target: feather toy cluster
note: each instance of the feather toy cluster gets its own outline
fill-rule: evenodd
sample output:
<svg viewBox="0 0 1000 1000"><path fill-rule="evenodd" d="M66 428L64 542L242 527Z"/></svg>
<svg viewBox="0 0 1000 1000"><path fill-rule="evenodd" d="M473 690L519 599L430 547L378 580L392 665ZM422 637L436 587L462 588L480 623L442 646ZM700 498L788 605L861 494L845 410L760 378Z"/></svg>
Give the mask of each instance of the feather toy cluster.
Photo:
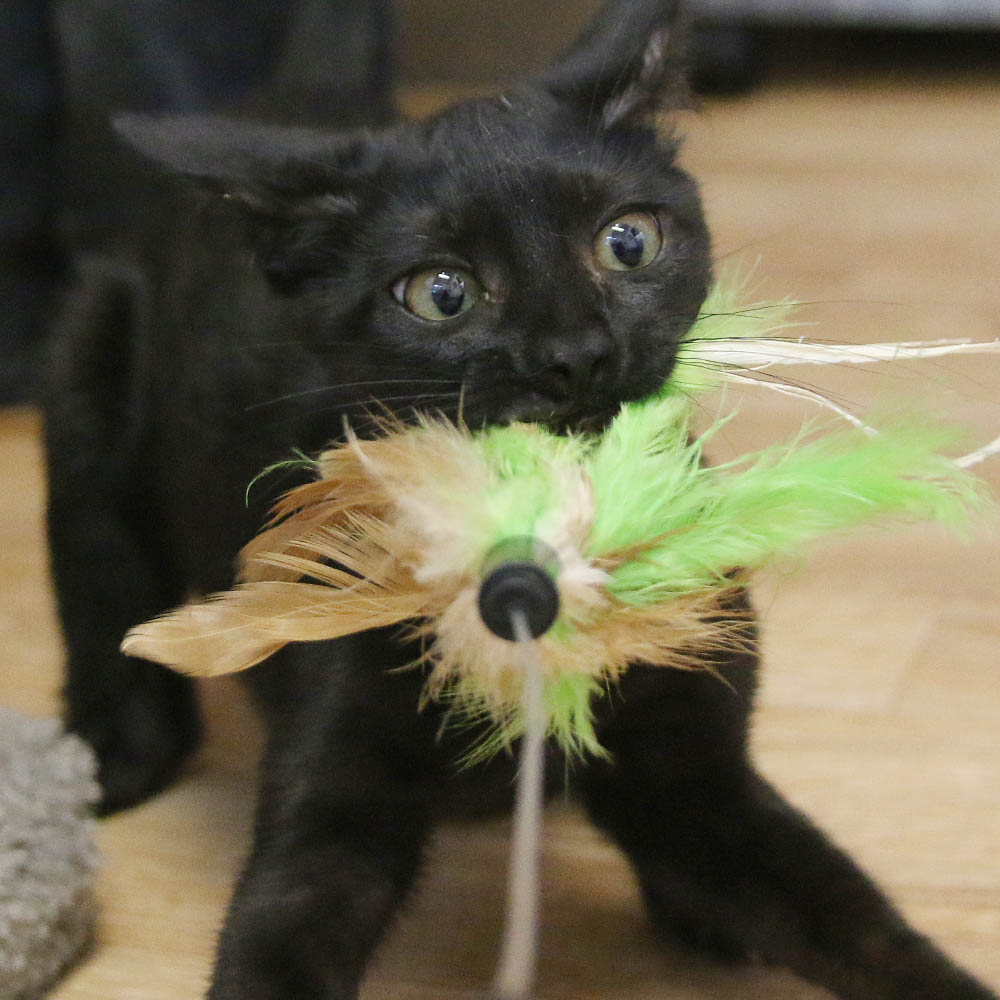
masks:
<svg viewBox="0 0 1000 1000"><path fill-rule="evenodd" d="M477 598L487 555L506 538L529 537L555 553L560 612L552 629L537 640L549 733L570 753L601 752L592 727L591 703L634 661L691 669L705 665L706 654L747 644L749 629L728 610L734 589L745 585L747 574L823 536L878 519L931 520L959 528L986 500L977 480L944 454L957 443L954 430L921 422L872 429L863 425L802 435L788 442L714 468L702 462L704 445L725 421L697 436L692 429L693 395L777 362L835 361L862 362L999 346L948 343L841 348L773 339L786 322L790 304L735 309L732 285L718 284L664 389L646 400L625 405L602 435L560 436L536 425L516 424L475 433L435 417L367 442L350 437L315 460L316 480L283 496L271 525L244 550L239 583L233 590L184 607L130 632L122 649L200 676L247 669L290 642L323 640L393 624L423 639L426 699L447 699L458 716L492 719L491 734L475 753L485 757L521 735L521 659L516 645L491 634L479 617Z"/></svg>

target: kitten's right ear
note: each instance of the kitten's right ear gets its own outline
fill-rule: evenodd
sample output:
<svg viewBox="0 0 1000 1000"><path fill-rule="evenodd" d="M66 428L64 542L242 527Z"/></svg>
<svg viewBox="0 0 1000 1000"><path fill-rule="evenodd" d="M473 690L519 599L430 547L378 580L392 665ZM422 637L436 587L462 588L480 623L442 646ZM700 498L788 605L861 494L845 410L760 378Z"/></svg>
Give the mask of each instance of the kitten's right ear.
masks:
<svg viewBox="0 0 1000 1000"><path fill-rule="evenodd" d="M275 289L290 294L311 278L328 274L341 264L341 240L335 235L345 219L355 216L359 209L355 190L362 167L364 142L359 133L334 133L237 121L220 117L179 115L158 117L127 115L115 119L114 126L119 135L143 156L220 194L245 212L252 224L250 230L257 262Z"/></svg>
<svg viewBox="0 0 1000 1000"><path fill-rule="evenodd" d="M300 200L318 195L334 196L347 185L345 167L357 155L357 136L242 121L212 115L176 115L154 116L124 114L113 121L115 132L139 153L176 174L190 178L263 214L285 215Z"/></svg>
<svg viewBox="0 0 1000 1000"><path fill-rule="evenodd" d="M603 127L609 128L622 122L642 120L662 110L672 110L688 105L690 100L687 76L688 23L678 0L606 0L584 32L537 82L564 101L574 105Z"/></svg>

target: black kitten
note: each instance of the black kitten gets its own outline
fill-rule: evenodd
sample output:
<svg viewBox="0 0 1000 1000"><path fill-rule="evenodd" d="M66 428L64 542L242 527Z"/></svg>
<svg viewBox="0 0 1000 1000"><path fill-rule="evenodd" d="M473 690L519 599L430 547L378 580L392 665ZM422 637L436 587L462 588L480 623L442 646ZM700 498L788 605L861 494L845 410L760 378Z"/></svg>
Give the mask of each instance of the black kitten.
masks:
<svg viewBox="0 0 1000 1000"><path fill-rule="evenodd" d="M423 124L343 133L251 126L216 120L125 120L121 130L142 153L188 179L155 182L118 245L84 263L58 339L46 416L53 571L69 652L68 719L99 752L105 811L127 806L163 787L199 739L196 708L188 681L117 651L126 629L178 603L192 590L207 592L229 585L234 555L265 517L266 495L246 509L243 492L257 471L296 448L318 450L340 432L345 415L357 428L382 406L405 417L424 409L462 416L469 425L529 418L561 427L601 426L620 404L660 386L671 369L678 340L695 319L709 280L709 244L694 183L674 164L674 145L658 136L649 120L679 89L672 6L613 1L551 72L496 99L466 102ZM757 666L742 654L701 675L632 667L615 698L598 706L598 731L610 758L575 769L575 786L595 821L619 841L634 863L651 914L665 933L725 955L783 963L851 1000L984 1000L993 996L909 928L865 876L755 773L745 737ZM271 723L254 844L229 910L210 996L212 1000L354 998L370 952L413 879L433 817L452 800L507 784L506 761L455 778L456 738L438 739L440 718L417 707L421 676L392 670L413 656L391 633L370 632L336 643L291 648L249 674Z"/></svg>

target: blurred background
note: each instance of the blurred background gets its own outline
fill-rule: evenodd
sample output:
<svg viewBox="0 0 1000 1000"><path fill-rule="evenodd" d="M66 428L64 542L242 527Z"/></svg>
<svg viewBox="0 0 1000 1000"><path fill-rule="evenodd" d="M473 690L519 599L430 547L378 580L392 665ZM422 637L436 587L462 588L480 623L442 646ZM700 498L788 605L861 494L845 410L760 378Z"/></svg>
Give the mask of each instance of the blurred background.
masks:
<svg viewBox="0 0 1000 1000"><path fill-rule="evenodd" d="M697 0L693 67L700 105L670 122L686 137L681 158L701 184L718 260L743 262L760 297L801 299L806 336L842 342L1000 336L1000 0ZM119 193L100 182L109 110L246 108L277 85L285 97L270 115L383 117L394 97L414 116L525 75L567 43L598 4L593 0L526 4L512 0L198 0L4 0L0 8L0 401L0 446L0 699L38 716L58 713L61 649L48 586L43 534L44 485L34 396L42 331L76 247L91 245L113 226ZM996 988L1000 986L1000 544L992 523L975 529L966 543L923 528L870 532L827 544L758 584L767 668L753 742L764 771L874 873L915 923ZM252 810L257 725L236 683L206 684L209 740L180 783L158 799L102 824L101 924L96 949L55 994L59 1000L171 1000L198 995L210 967L215 932L246 843ZM820 1000L823 994L777 971L719 967L664 950L653 940L624 862L567 807L558 805L547 828L541 996L581 1000L707 1000ZM490 978L502 911L507 828L502 822L442 830L419 895L379 958L364 1000L454 1000ZM1000 433L1000 363L984 357L806 374L803 380L859 412L898 404L962 421L973 447ZM786 435L815 413L760 392L740 400L744 410L718 445L732 453ZM996 492L1000 458L981 471Z"/></svg>

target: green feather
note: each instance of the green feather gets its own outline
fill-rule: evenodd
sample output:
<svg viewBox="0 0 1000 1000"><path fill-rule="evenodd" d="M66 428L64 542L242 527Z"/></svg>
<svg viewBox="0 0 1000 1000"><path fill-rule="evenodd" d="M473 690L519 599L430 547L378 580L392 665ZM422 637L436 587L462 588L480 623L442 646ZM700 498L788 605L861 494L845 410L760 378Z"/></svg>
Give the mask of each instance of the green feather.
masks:
<svg viewBox="0 0 1000 1000"><path fill-rule="evenodd" d="M251 491L257 484L270 475L280 470L296 470L314 472L318 469L318 463L315 458L309 456L296 448L293 452L295 457L275 462L258 472L247 485L244 498L245 505L249 507Z"/></svg>
<svg viewBox="0 0 1000 1000"><path fill-rule="evenodd" d="M795 441L779 445L718 468L697 465L702 444L699 440L662 456L664 492L657 497L650 478L643 479L643 493L655 509L621 510L623 521L642 520L648 531L655 524L663 540L615 571L608 590L627 603L643 604L728 583L727 573L736 568L757 569L782 557L796 554L816 539L872 522L932 520L955 529L967 525L971 513L987 505L983 484L941 455L958 436L952 429L931 425L896 425L870 437L858 431L831 432L810 441ZM676 489L679 467L684 470L684 488Z"/></svg>
<svg viewBox="0 0 1000 1000"><path fill-rule="evenodd" d="M565 675L546 682L543 695L548 735L570 759L609 756L595 733L593 703L602 693L601 681L596 675L580 673ZM444 695L453 711L448 721L454 728L475 730L475 739L457 761L463 768L486 762L500 752L509 751L525 729L520 705L510 705L505 713L498 716L496 706L488 703L474 678L466 677L455 682ZM487 723L484 731L480 731L482 723Z"/></svg>
<svg viewBox="0 0 1000 1000"><path fill-rule="evenodd" d="M931 520L960 531L988 502L983 484L942 455L959 441L955 429L916 420L888 425L872 436L858 430L814 431L715 468L702 463L703 446L724 420L696 439L689 432L690 405L683 397L664 396L625 406L602 437L566 438L535 427L513 426L478 436L477 441L496 475L483 500L493 515L496 540L529 534L563 499L556 470L562 464L580 462L594 490L594 519L584 555L594 560L635 549L641 553L612 571L606 590L624 604L643 606L715 588L730 589L734 570L756 570L786 556L797 556L811 541L866 524ZM569 756L604 754L593 728L593 701L602 691L601 672L561 675L546 681L545 698L549 734ZM493 726L463 759L468 765L508 747L524 730L519 705L499 711L473 675L455 681L451 694L460 717L473 722L492 716ZM563 615L550 632L552 640L569 644L577 626Z"/></svg>

